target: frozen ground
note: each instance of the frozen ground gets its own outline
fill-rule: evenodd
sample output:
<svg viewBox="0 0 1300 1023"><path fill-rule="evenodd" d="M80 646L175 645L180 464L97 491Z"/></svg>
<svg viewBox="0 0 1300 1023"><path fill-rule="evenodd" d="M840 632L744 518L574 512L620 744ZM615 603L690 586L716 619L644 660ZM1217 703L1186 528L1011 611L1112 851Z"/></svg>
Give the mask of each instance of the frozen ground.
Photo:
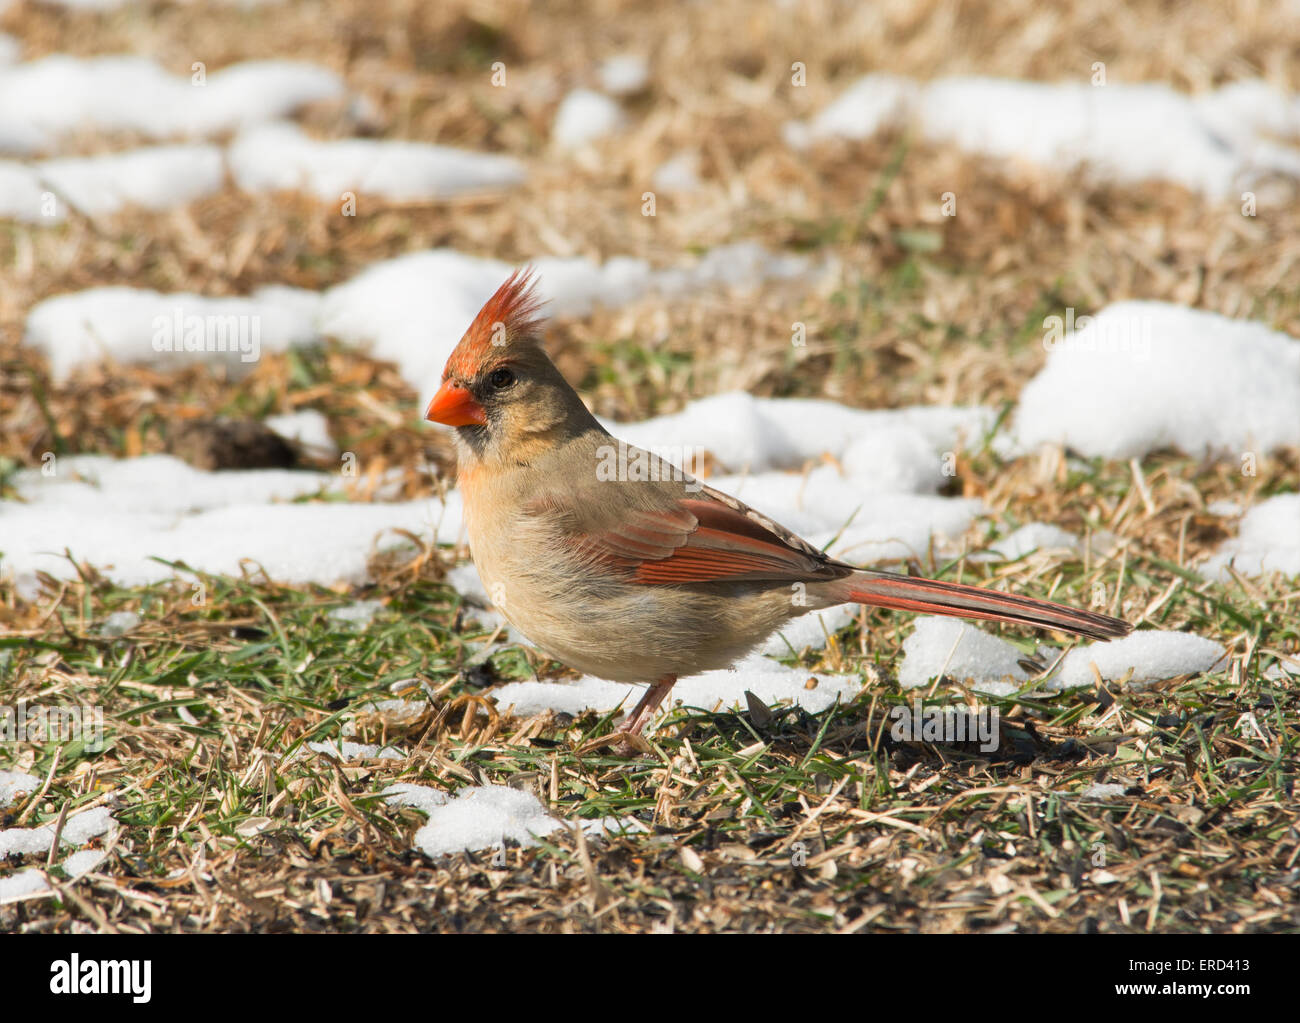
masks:
<svg viewBox="0 0 1300 1023"><path fill-rule="evenodd" d="M233 181L244 191L300 190L326 202L338 202L351 191L363 202L372 196L396 202L430 201L466 193L510 187L521 183L526 175L523 165L513 158L417 142L367 139L314 140L293 124L274 123L245 130L231 145L227 157Z"/></svg>
<svg viewBox="0 0 1300 1023"><path fill-rule="evenodd" d="M1012 449L1024 450L1046 443L1060 443L1090 457L1129 458L1170 446L1192 455L1242 456L1300 444L1300 340L1258 324L1159 302L1121 302L1108 307L1071 334L1044 339L1049 349L1046 366L1023 389L1011 433Z"/></svg>
<svg viewBox="0 0 1300 1023"><path fill-rule="evenodd" d="M55 379L62 380L77 366L109 355L118 362L175 365L187 360L217 362L237 371L261 354L329 336L370 349L376 357L392 360L426 401L435 393L445 359L479 308L514 268L510 264L442 249L379 262L352 279L322 293L281 286L264 286L247 298L209 298L186 293L167 294L125 287L100 287L47 299L28 312L26 340L47 353ZM643 260L617 256L600 264L587 259L543 257L534 261L549 311L556 315L584 316L598 304L612 309L651 295L674 298L715 287L757 288L767 281L814 276L821 269L804 257L774 254L751 242L718 248L676 267L656 270Z"/></svg>
<svg viewBox="0 0 1300 1023"><path fill-rule="evenodd" d="M454 797L431 787L403 783L391 786L382 792L390 806L411 806L428 815L427 823L414 835L414 846L432 858L456 852L495 849L504 851L507 841L526 848L538 844L536 840L566 826L550 815L533 793L500 785L468 786L458 791ZM582 829L589 835L644 831L645 825L634 819L606 818L580 822Z"/></svg>
<svg viewBox="0 0 1300 1023"><path fill-rule="evenodd" d="M984 632L976 624L946 617L919 618L914 631L904 644L904 659L899 671L899 683L906 688L925 686L941 675L952 677L979 691L1004 696L1034 684L1053 691L1119 680L1137 686L1182 675L1208 671L1223 666L1226 651L1220 644L1194 634L1144 629L1120 640L1086 643L1071 649L1048 674L1028 671L1020 662L1025 655L1015 645ZM1052 669L1056 659L1054 655L1042 666Z"/></svg>
<svg viewBox="0 0 1300 1023"><path fill-rule="evenodd" d="M58 862L58 873L70 882L92 870L104 860L119 827L107 807L99 807L69 816L58 836L59 847L77 848L98 839L100 848L82 849L71 853ZM0 863L7 857L48 855L55 838L56 824L45 824L37 827L14 827L0 830ZM55 893L41 868L31 867L0 875L0 904Z"/></svg>
<svg viewBox="0 0 1300 1023"><path fill-rule="evenodd" d="M78 131L137 133L150 139L201 138L282 117L311 102L341 98L344 84L333 72L304 62L260 61L237 64L209 74L183 76L171 73L149 58L130 56L77 57L56 55L33 61L0 66L0 152L35 154L54 151L66 136Z"/></svg>
<svg viewBox="0 0 1300 1023"><path fill-rule="evenodd" d="M459 501L287 503L303 496L345 492L345 479L330 474L285 472L204 473L165 456L118 462L94 457L60 459L50 471L22 471L13 480L22 500L0 506L6 549L0 568L32 592L36 570L67 578L74 570L64 553L95 565L126 585L170 576L169 561L203 572L233 574L253 563L283 582L361 583L377 539L403 529L453 544L462 538ZM609 424L617 436L681 462L706 451L723 473L709 480L854 564L956 552L958 539L988 510L979 499L938 496L954 451L980 444L993 426L992 409L925 407L866 412L827 401L758 398L735 392L694 401L679 413L633 424ZM1121 459L1168 447L1212 457L1300 444L1300 342L1262 326L1158 303L1120 303L1055 341L1044 369L1026 385L1009 431L994 440L1007 454L1057 442L1088 455ZM448 351L483 300L507 273L507 265L442 250L384 262L324 294L272 286L247 299L210 299L109 287L41 302L28 316L27 339L45 350L59 377L105 351L120 361L217 360L237 370L253 350L156 351L143 337L158 324L255 319L259 344L271 351L331 334L395 360L411 384L431 394ZM721 284L754 287L769 278L811 273L808 262L743 246L715 251L680 269L654 271L638 260L539 260L543 286L557 314L582 315L599 296L608 305L656 292L674 295ZM1239 533L1202 570L1221 579L1230 560L1241 573L1297 569L1296 495L1282 495L1246 514ZM775 674L740 688L721 675L676 692L689 702L735 701L747 688L823 708L832 689L798 690L803 681ZM593 679L576 686L511 689L520 707L611 708L627 695ZM1047 523L1033 523L992 544L979 558L1013 560L1036 550L1081 553L1083 541ZM1009 654L978 642L972 632L957 653L982 663L982 682L1020 683ZM1151 648L1120 645L1105 670L1141 669ZM281 423L286 432L330 450L319 420ZM1087 665L1076 650L1055 682L1083 685ZM917 652L902 672L912 685L938 667ZM822 645L821 626L800 625L791 646ZM1095 554L1109 550L1110 537L1090 539ZM768 652L786 649L774 637Z"/></svg>
<svg viewBox="0 0 1300 1023"><path fill-rule="evenodd" d="M61 158L0 160L0 217L36 224L62 222L70 208L92 217L113 214L130 205L160 212L221 191L228 175L243 191L300 190L327 202L361 204L375 200L398 202L433 201L465 193L511 187L525 180L525 167L512 157L411 141L360 138L314 139L284 118L309 103L342 98L344 85L335 73L307 63L283 61L246 62L208 74L197 69L190 77L173 75L148 58L121 56L83 58L53 56L25 63L13 61L13 46L0 43L0 155L19 157L52 156L75 134L134 133L154 140L201 139L239 132L226 148L213 143L153 146Z"/></svg>
<svg viewBox="0 0 1300 1023"><path fill-rule="evenodd" d="M1300 149L1277 140L1300 138L1300 101L1260 81L1241 81L1191 97L1165 85L1108 82L1100 81L1047 83L967 76L939 78L929 82L883 73L867 75L810 121L787 126L787 140L800 147L825 138L867 138L888 125L915 125L927 139L1013 163L1019 161L1059 171L1083 169L1095 180L1127 183L1154 180L1172 181L1216 199L1232 199L1272 172L1300 177Z"/></svg>
<svg viewBox="0 0 1300 1023"><path fill-rule="evenodd" d="M1262 502L1247 512L1240 522L1238 536L1224 542L1220 549L1202 565L1201 570L1206 577L1223 582L1230 580L1232 570L1248 577L1280 572L1288 576L1300 576L1300 494L1281 494Z"/></svg>
<svg viewBox="0 0 1300 1023"><path fill-rule="evenodd" d="M736 664L733 669L709 672L680 680L672 691L669 704L679 702L686 706L707 709L745 705L744 692L751 691L768 705L789 700L813 713L822 711L837 701L845 702L861 689L861 679L855 675L840 676L781 665L759 654L754 654ZM511 682L493 691L492 697L502 710L513 706L516 714L526 715L549 710L577 715L589 709L605 712L621 707L624 712L629 711L642 694L640 688L586 676L575 682Z"/></svg>

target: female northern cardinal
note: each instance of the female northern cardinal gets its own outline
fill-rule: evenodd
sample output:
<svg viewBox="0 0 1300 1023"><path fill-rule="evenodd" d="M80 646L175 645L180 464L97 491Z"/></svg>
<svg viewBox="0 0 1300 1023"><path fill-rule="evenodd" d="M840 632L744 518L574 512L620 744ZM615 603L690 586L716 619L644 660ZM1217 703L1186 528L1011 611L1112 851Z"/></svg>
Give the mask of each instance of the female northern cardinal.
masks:
<svg viewBox="0 0 1300 1023"><path fill-rule="evenodd" d="M539 345L542 321L529 271L516 271L484 305L450 356L426 419L456 427L460 486L470 547L484 586L504 616L549 655L581 671L612 681L649 683L649 689L617 731L632 742L679 677L730 666L795 615L850 602L886 608L1027 624L1098 638L1123 637L1132 627L1122 620L1022 596L887 572L859 569L836 560L733 497L703 485L657 457L626 446L627 464L655 467L634 480L611 479L608 470L619 444L594 418Z"/></svg>

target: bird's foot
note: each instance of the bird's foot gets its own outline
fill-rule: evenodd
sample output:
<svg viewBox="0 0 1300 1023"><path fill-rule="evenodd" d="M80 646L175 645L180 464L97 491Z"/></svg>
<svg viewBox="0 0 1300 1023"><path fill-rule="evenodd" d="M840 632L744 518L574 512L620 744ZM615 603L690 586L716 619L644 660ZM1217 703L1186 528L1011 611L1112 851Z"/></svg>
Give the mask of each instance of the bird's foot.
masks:
<svg viewBox="0 0 1300 1023"><path fill-rule="evenodd" d="M617 733L618 740L614 746L614 751L618 755L630 758L639 755L649 755L653 754L653 748L648 740L639 733L626 732L621 734Z"/></svg>
<svg viewBox="0 0 1300 1023"><path fill-rule="evenodd" d="M610 748L617 756L630 757L653 753L653 747L644 736L625 730L619 729L609 734L595 738L581 745L577 751L580 755Z"/></svg>
<svg viewBox="0 0 1300 1023"><path fill-rule="evenodd" d="M638 754L644 755L652 752L652 746L640 733L652 718L655 711L676 682L676 676L670 675L660 679L649 687L637 705L613 733L590 741L579 748L580 754L612 746L618 755L629 757Z"/></svg>

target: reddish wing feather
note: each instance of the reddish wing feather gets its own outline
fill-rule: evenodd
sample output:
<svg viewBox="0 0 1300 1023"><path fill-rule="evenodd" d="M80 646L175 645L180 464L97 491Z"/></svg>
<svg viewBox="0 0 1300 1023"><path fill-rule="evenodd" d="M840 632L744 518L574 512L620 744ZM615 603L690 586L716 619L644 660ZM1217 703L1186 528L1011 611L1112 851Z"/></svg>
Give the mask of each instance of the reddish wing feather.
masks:
<svg viewBox="0 0 1300 1023"><path fill-rule="evenodd" d="M787 544L782 538L738 510L713 501L691 499L665 511L639 511L618 527L584 537L580 544L604 562L633 570L633 580L652 585L721 581L809 580L826 576L826 562Z"/></svg>

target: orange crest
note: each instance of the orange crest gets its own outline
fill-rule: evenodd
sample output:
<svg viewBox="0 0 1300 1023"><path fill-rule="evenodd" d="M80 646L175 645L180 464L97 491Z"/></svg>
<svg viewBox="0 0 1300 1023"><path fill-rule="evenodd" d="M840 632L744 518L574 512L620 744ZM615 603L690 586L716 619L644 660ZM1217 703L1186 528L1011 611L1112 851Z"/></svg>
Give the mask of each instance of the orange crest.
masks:
<svg viewBox="0 0 1300 1023"><path fill-rule="evenodd" d="M534 337L542 320L538 313L543 302L536 293L536 276L532 267L525 267L515 271L483 306L449 357L443 375L444 380L452 376L467 380L473 377L494 352L515 341Z"/></svg>

